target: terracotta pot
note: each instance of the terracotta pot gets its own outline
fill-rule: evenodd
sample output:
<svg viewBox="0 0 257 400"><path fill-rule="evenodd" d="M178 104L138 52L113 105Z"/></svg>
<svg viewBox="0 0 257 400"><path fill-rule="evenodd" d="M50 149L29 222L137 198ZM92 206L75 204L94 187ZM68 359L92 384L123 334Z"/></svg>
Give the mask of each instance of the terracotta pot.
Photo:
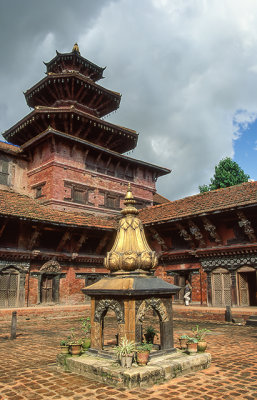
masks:
<svg viewBox="0 0 257 400"><path fill-rule="evenodd" d="M67 345L62 345L60 346L61 352L60 350L61 354L68 354L69 352L69 346Z"/></svg>
<svg viewBox="0 0 257 400"><path fill-rule="evenodd" d="M151 352L147 351L139 351L141 352L137 352L137 361L138 365L146 365L148 363L149 359L149 353Z"/></svg>
<svg viewBox="0 0 257 400"><path fill-rule="evenodd" d="M81 345L79 344L71 344L70 347L70 353L73 355L80 355L81 351Z"/></svg>
<svg viewBox="0 0 257 400"><path fill-rule="evenodd" d="M197 348L198 352L205 352L205 351L207 347L207 342L205 341L199 341L197 345Z"/></svg>
<svg viewBox="0 0 257 400"><path fill-rule="evenodd" d="M181 349L183 350L187 349L187 339L183 339L179 338L180 346Z"/></svg>
<svg viewBox="0 0 257 400"><path fill-rule="evenodd" d="M198 343L187 343L187 349L188 353L193 354L197 353L197 347Z"/></svg>

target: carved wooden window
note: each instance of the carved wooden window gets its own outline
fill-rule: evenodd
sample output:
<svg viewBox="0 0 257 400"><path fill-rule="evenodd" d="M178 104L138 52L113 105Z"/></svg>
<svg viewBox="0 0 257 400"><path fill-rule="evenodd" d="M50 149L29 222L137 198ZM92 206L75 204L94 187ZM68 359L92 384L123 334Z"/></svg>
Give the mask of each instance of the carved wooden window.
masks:
<svg viewBox="0 0 257 400"><path fill-rule="evenodd" d="M64 186L70 188L70 197L64 197L64 200L82 204L88 204L93 205L95 204L89 201L89 195L91 200L93 199L92 193L94 193L94 189L90 189L92 188L82 185L67 181L65 181Z"/></svg>
<svg viewBox="0 0 257 400"><path fill-rule="evenodd" d="M73 202L85 204L86 202L86 195L85 191L76 189L77 188L73 188L72 193L72 198Z"/></svg>
<svg viewBox="0 0 257 400"><path fill-rule="evenodd" d="M0 184L7 185L8 185L9 167L9 162L7 160L1 159L0 160Z"/></svg>
<svg viewBox="0 0 257 400"><path fill-rule="evenodd" d="M213 305L216 306L230 306L231 304L231 277L229 271L223 268L219 268L215 270L214 270L212 274L212 289Z"/></svg>
<svg viewBox="0 0 257 400"><path fill-rule="evenodd" d="M115 209L119 209L120 207L120 198L119 196L106 193L105 200L105 207Z"/></svg>

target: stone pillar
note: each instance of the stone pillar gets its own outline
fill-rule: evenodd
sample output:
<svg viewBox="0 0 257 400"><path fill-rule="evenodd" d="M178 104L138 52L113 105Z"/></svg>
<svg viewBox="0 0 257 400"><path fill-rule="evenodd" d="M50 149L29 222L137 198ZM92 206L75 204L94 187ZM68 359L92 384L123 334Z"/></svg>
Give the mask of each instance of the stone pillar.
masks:
<svg viewBox="0 0 257 400"><path fill-rule="evenodd" d="M207 275L207 305L211 306L213 305L212 294L211 276L211 272L208 272Z"/></svg>
<svg viewBox="0 0 257 400"><path fill-rule="evenodd" d="M102 348L102 331L101 320L100 322L96 322L95 319L95 298L92 298L91 301L91 347L92 349L101 350Z"/></svg>
<svg viewBox="0 0 257 400"><path fill-rule="evenodd" d="M161 299L166 308L167 312L167 317L160 321L160 326L161 346L161 350L168 350L173 348L174 346L173 333L173 318L172 303L172 299L170 298L168 299ZM162 316L159 317L162 318Z"/></svg>
<svg viewBox="0 0 257 400"><path fill-rule="evenodd" d="M59 301L59 294L60 290L59 292L60 280L60 274L59 274L55 276L54 275L53 282L53 286L54 284L53 291L53 299L57 304Z"/></svg>
<svg viewBox="0 0 257 400"><path fill-rule="evenodd" d="M236 271L234 270L232 271L231 272L231 304L232 306L236 306L238 305L237 286Z"/></svg>

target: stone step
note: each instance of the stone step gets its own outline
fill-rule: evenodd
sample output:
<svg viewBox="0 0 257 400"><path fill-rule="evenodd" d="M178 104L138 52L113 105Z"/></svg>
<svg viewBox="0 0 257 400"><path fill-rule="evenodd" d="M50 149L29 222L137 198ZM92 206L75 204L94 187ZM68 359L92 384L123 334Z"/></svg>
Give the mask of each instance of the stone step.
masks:
<svg viewBox="0 0 257 400"><path fill-rule="evenodd" d="M249 317L246 322L246 325L251 326L257 326L257 315L253 315Z"/></svg>
<svg viewBox="0 0 257 400"><path fill-rule="evenodd" d="M175 353L151 359L146 366L139 366L133 363L131 368L122 368L117 361L106 359L100 357L89 355L85 353L81 356L73 356L61 354L57 355L57 364L67 371L73 372L105 383L111 386L132 388L137 387L145 387L160 383L174 378L178 376L185 375L195 371L205 369L209 367L211 362L211 355L208 353L197 353L192 356L180 351Z"/></svg>

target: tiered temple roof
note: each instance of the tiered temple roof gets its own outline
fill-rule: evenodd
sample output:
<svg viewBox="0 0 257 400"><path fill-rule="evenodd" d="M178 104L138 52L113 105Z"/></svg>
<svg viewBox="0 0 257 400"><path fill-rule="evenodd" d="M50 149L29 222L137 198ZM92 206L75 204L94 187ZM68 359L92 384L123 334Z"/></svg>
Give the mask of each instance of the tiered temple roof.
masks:
<svg viewBox="0 0 257 400"><path fill-rule="evenodd" d="M76 43L71 53L58 53L54 59L47 63L47 76L28 90L25 94L26 102L35 109L3 134L6 140L20 146L50 126L57 130L89 141L120 153L128 152L136 147L138 135L135 131L109 123L100 118L115 110L119 107L121 97L119 93L106 89L94 82L101 79L104 69L92 63L81 56Z"/></svg>

